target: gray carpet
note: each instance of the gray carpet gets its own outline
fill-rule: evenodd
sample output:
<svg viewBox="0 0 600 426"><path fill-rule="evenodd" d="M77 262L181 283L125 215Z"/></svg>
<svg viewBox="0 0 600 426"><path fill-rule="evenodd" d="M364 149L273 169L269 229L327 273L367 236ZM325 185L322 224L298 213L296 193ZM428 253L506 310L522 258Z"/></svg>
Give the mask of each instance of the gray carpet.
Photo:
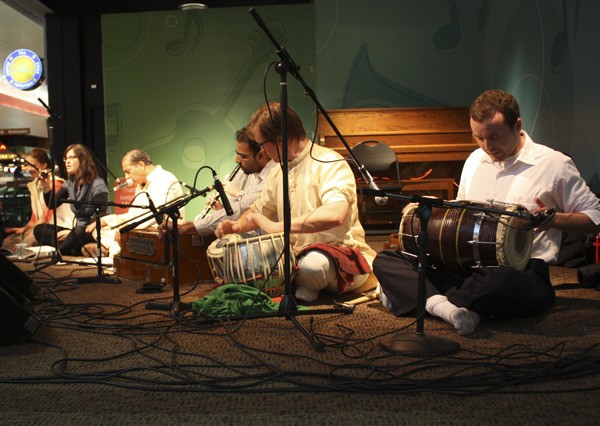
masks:
<svg viewBox="0 0 600 426"><path fill-rule="evenodd" d="M598 413L600 358L596 346L600 341L600 291L579 287L575 269L552 267L552 277L557 293L557 304L544 316L509 321L487 320L471 336L461 337L445 323L428 316L424 322L425 337L443 337L459 344L462 350L450 356L418 357L395 354L381 349L379 342L384 335L415 337L414 318L395 318L375 300L356 306L353 313L314 313L314 309L325 309L356 296L335 297L326 295L310 308L310 315L266 318L215 324L186 313L180 322L170 312L145 309L145 302L157 297L168 304L174 300L170 285L159 294L137 294L141 282L124 280L119 284L74 284L74 278L95 276L96 268L68 265L53 265L34 275L42 290L36 297L35 310L44 323L26 342L0 345L0 419L3 424L344 424L356 425L381 424L595 424ZM181 286L181 300L187 304L211 292L213 283ZM293 319L325 346L324 352L317 352ZM382 238L370 240L374 248L381 249ZM25 271L33 269L32 264L16 264Z"/></svg>

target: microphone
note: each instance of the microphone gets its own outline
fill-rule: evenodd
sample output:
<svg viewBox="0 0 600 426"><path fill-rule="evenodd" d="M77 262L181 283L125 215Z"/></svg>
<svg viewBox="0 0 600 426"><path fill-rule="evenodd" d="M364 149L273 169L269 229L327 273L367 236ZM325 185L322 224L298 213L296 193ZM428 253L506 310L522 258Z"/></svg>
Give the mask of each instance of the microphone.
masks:
<svg viewBox="0 0 600 426"><path fill-rule="evenodd" d="M364 180L372 191L376 191L376 192L383 193L375 182L371 175L364 165L360 165L358 169L362 176ZM385 205L388 201L388 197L375 195L373 192L375 203L381 206L381 205ZM355 159L355 163L358 165L360 164Z"/></svg>
<svg viewBox="0 0 600 426"><path fill-rule="evenodd" d="M199 192L199 190L183 181L178 181L179 184L183 186L189 190L191 194L195 194L195 193Z"/></svg>
<svg viewBox="0 0 600 426"><path fill-rule="evenodd" d="M233 216L233 211L231 205L228 199L223 186L216 173L213 172L214 184L214 189L216 189L219 194L221 202L225 211L228 216Z"/></svg>
<svg viewBox="0 0 600 426"><path fill-rule="evenodd" d="M388 197L375 196L374 199L376 203L377 204L381 206L387 204L388 201ZM376 183L372 180L368 183L369 188L373 190L382 192Z"/></svg>
<svg viewBox="0 0 600 426"><path fill-rule="evenodd" d="M50 106L47 105L42 99L38 97L37 99L47 111L52 117L54 115L53 111Z"/></svg>
<svg viewBox="0 0 600 426"><path fill-rule="evenodd" d="M148 199L149 207L151 211L155 216L156 214L155 218L157 225L161 225L163 221L163 215L157 215L158 211L152 199L149 194L146 191L146 195Z"/></svg>
<svg viewBox="0 0 600 426"><path fill-rule="evenodd" d="M131 178L127 178L126 180L122 182L115 186L115 187L111 190L116 191L125 187L129 186L133 184L133 180Z"/></svg>

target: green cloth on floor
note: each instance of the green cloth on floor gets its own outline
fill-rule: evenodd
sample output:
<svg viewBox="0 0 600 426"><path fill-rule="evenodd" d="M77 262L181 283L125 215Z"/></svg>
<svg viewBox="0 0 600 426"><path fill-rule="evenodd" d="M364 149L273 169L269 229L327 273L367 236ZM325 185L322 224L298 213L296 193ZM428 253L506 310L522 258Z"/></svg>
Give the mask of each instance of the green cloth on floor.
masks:
<svg viewBox="0 0 600 426"><path fill-rule="evenodd" d="M272 313L277 312L279 308L279 304L272 301L271 297L265 293L251 286L238 284L227 284L217 288L204 297L199 299L192 303L192 311L212 317L220 317L242 315L250 313Z"/></svg>

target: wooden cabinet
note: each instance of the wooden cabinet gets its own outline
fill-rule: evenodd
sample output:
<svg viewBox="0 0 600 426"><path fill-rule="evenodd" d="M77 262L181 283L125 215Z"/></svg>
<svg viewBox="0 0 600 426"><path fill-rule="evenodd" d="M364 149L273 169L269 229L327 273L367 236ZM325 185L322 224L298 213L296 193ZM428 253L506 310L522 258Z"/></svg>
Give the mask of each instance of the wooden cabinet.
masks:
<svg viewBox="0 0 600 426"><path fill-rule="evenodd" d="M341 109L328 111L329 116L350 147L361 141L373 139L383 141L393 149L401 166L401 178L403 185L403 195L430 195L453 200L456 193L456 184L459 180L464 160L478 147L471 135L468 107L440 107L438 108L405 108ZM319 113L317 135L319 144L336 150L344 157L348 156L348 151L325 117ZM365 217L363 225L366 230L388 229L397 231L400 219L396 213L386 217ZM379 208L366 197L362 197L361 201L375 209Z"/></svg>

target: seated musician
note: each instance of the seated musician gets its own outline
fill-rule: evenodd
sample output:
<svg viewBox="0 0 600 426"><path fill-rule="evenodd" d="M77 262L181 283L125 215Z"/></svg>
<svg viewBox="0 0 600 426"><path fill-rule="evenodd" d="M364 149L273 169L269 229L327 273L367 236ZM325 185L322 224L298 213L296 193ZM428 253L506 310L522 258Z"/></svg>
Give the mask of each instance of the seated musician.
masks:
<svg viewBox="0 0 600 426"><path fill-rule="evenodd" d="M74 144L66 148L64 156L65 167L68 175L68 180L63 183L59 190L54 193L51 189L52 180L49 174L44 177L40 176L40 182L44 192L44 201L50 209L58 208L69 200L74 200L76 203L70 203L70 208L76 219L74 226L64 235L65 228L57 224L60 229L56 229L48 224L37 225L34 229L34 234L37 240L46 245L54 243L55 235L58 242L58 248L61 254L78 256L82 254L81 250L85 244L94 240L86 231L87 224L93 223L97 214L105 215L107 211L106 206L108 202L108 189L104 180L100 177L96 163L88 148L80 144Z"/></svg>
<svg viewBox="0 0 600 426"><path fill-rule="evenodd" d="M307 137L301 119L292 109L288 107L288 146L289 188L291 211L291 227L290 244L298 259L298 270L293 283L295 287L294 296L298 299L309 302L315 301L323 289L338 293L353 290L363 285L369 276L371 263L376 253L365 243L365 233L358 219L357 198L354 175L345 159L333 150L312 143ZM282 189L283 174L281 167L276 167L268 176L262 193L247 211L235 221L224 220L217 226L216 237L234 233L240 234L259 228L268 234L281 233L284 229L283 217L284 213ZM248 132L273 160L281 161L282 141L280 104L272 103L260 108L254 113L248 126Z"/></svg>
<svg viewBox="0 0 600 426"><path fill-rule="evenodd" d="M265 179L273 167L277 165L256 142L247 135L246 127L236 131L236 155L235 160L238 165L239 169L235 176L223 182L224 189L227 195L234 214L228 217L220 202L211 197L207 197L207 206L203 212L195 218L193 222L184 222L178 225L179 234L186 234L211 235L215 233L218 224L226 218L233 220L237 219L242 213L246 211L259 195L262 190ZM160 227L163 236L166 231L165 224ZM207 214L210 208L215 209L211 214Z"/></svg>
<svg viewBox="0 0 600 426"><path fill-rule="evenodd" d="M38 227L38 235L45 235L44 228L48 228L47 236L42 243L54 244L53 236L54 210L49 209L45 202L41 177L50 175L49 167L51 163L46 151L40 148L34 148L25 159L26 167L33 180L26 184L30 194L31 216L29 222L22 227L16 228L6 228L5 231L10 235L2 241L2 248L14 253L16 244L20 242L33 246L38 245L39 243L34 232L35 227ZM60 240L69 233L74 221L74 215L69 204L63 204L57 210L56 221ZM54 181L55 191L59 190L65 181L59 176L55 175Z"/></svg>
<svg viewBox="0 0 600 426"><path fill-rule="evenodd" d="M183 195L178 179L170 172L163 169L161 165L153 164L150 156L144 151L140 149L133 149L124 154L121 160L121 166L126 179L131 179L132 183L136 185L134 200L130 203L134 206L149 206L148 196L157 208ZM120 214L112 214L104 216L100 219L101 229L101 242L103 246L109 248L109 256L116 256L120 251L119 241L120 237L119 229L113 229L127 222L134 221L138 218L152 213L147 209L138 207L130 207L126 213ZM156 229L157 221L153 219L139 224L135 229ZM96 223L90 223L85 231L95 235ZM96 253L96 243L86 245L86 249L91 253ZM182 207L180 214L183 218L184 212Z"/></svg>
<svg viewBox="0 0 600 426"><path fill-rule="evenodd" d="M555 209L555 216L549 215L544 223L531 222L535 228L530 260L523 271L507 266L476 268L469 276L458 276L440 264L426 267L426 312L441 318L456 328L460 334L467 335L473 332L483 317L505 318L524 317L539 315L554 305L555 293L550 281L548 264L554 263L558 257L562 231L593 235L600 230L600 208L598 198L590 191L570 158L548 147L535 143L522 128L519 106L513 96L500 90L491 90L483 93L475 100L470 109L470 123L473 136L480 147L466 160L462 173L457 198L461 200L484 201L491 200L518 204L527 208L529 212L542 218L549 209ZM417 307L418 265L415 258L394 250L383 250L376 258L373 266L382 290L381 301L398 316L414 312Z"/></svg>

